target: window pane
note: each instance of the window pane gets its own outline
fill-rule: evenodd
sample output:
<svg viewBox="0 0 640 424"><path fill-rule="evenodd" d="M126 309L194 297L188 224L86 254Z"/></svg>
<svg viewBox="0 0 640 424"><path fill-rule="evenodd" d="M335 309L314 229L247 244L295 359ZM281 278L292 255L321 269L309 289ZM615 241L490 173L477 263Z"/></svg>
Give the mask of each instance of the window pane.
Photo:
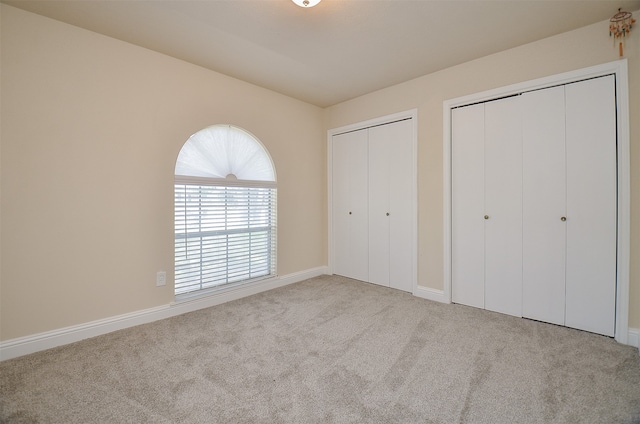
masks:
<svg viewBox="0 0 640 424"><path fill-rule="evenodd" d="M276 189L257 187L230 187L175 184L175 293L179 294L267 276L275 275L276 233Z"/></svg>

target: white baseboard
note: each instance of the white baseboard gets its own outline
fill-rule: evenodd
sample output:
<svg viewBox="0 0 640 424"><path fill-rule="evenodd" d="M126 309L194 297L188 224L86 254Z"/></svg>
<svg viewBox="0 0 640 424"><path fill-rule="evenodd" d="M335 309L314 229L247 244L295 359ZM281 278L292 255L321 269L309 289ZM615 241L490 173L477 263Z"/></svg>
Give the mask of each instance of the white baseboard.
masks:
<svg viewBox="0 0 640 424"><path fill-rule="evenodd" d="M6 360L78 341L119 330L159 320L213 306L315 277L328 273L325 266L260 281L250 285L236 287L232 289L219 291L206 296L174 302L169 304L73 326L0 342L0 361Z"/></svg>
<svg viewBox="0 0 640 424"><path fill-rule="evenodd" d="M450 303L445 296L444 291L420 286L417 286L413 293L415 296L426 299L443 303ZM640 329L634 328L628 328L628 335L626 344L635 347L639 349L639 355L640 353Z"/></svg>
<svg viewBox="0 0 640 424"><path fill-rule="evenodd" d="M443 290L439 290L421 286L416 286L416 287L413 293L415 296L426 299L442 303L450 303L448 299L446 299L445 295Z"/></svg>
<svg viewBox="0 0 640 424"><path fill-rule="evenodd" d="M640 329L633 328L629 328L628 330L628 334L627 343L629 345L640 349Z"/></svg>

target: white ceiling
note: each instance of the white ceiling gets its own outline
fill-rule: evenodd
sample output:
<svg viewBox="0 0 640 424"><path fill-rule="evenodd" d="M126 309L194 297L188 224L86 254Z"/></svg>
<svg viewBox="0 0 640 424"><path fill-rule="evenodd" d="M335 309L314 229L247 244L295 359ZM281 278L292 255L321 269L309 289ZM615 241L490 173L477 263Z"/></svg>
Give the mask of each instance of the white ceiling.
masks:
<svg viewBox="0 0 640 424"><path fill-rule="evenodd" d="M640 8L640 0L344 0L323 0L318 6L308 9L299 8L290 0L52 0L0 0L4 3L169 55L322 107L329 106L386 87L461 63L610 18L619 9L634 11ZM607 23L603 22L603 37L608 37Z"/></svg>

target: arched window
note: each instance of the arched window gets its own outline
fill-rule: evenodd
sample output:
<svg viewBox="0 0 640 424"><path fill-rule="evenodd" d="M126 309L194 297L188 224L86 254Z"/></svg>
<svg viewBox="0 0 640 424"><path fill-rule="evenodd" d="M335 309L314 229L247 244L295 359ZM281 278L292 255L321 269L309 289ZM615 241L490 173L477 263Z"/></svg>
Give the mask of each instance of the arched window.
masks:
<svg viewBox="0 0 640 424"><path fill-rule="evenodd" d="M242 129L228 125L214 125L192 135L186 142L179 153L175 169L175 294L180 295L227 285L244 283L276 275L276 179L275 170L268 152L256 138Z"/></svg>

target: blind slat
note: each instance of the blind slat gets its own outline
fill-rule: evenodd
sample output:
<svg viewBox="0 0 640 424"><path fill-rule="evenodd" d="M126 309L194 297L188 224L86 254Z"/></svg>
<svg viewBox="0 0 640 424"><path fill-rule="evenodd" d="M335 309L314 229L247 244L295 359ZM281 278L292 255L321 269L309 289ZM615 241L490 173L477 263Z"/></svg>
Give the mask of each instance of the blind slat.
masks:
<svg viewBox="0 0 640 424"><path fill-rule="evenodd" d="M230 187L175 184L175 290L177 295L222 285L276 274L276 189L267 187Z"/></svg>

